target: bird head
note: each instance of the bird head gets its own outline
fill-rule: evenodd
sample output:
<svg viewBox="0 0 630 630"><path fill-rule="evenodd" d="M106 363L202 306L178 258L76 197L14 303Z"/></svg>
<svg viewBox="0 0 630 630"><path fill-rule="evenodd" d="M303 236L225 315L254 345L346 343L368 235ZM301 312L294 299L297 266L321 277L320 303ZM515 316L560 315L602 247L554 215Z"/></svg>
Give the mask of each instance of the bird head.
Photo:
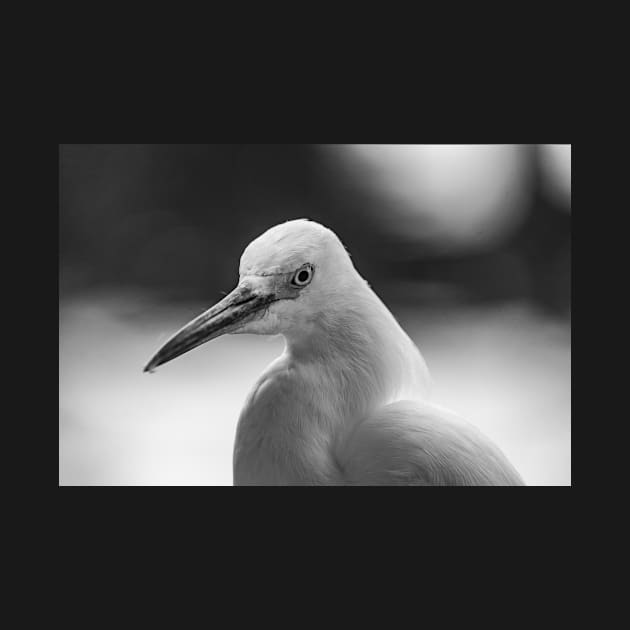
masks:
<svg viewBox="0 0 630 630"><path fill-rule="evenodd" d="M240 260L239 281L235 289L219 302L183 327L159 350L145 367L145 371L149 371L220 335L241 333L299 335L303 337L316 328L323 315L330 318L331 308L340 308L339 296L348 296L348 289L359 277L344 246L334 232L319 224L305 219L298 219L274 226L250 243L244 251Z"/></svg>

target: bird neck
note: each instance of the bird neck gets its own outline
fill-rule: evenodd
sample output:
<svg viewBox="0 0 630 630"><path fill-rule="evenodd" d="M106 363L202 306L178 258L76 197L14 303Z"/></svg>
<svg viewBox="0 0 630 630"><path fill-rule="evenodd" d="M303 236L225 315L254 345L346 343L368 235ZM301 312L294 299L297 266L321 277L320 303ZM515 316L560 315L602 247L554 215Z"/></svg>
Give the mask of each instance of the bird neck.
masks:
<svg viewBox="0 0 630 630"><path fill-rule="evenodd" d="M344 309L326 311L313 320L305 331L303 327L295 334L287 333L287 356L293 365L308 370L312 381L313 372L319 374L315 386L324 387L328 395L344 408L344 415L360 416L379 404L385 404L403 398L428 398L430 379L426 365L418 349L401 327L391 313L365 281L361 280L351 291L351 299L344 299ZM331 297L330 304L336 304L340 302Z"/></svg>

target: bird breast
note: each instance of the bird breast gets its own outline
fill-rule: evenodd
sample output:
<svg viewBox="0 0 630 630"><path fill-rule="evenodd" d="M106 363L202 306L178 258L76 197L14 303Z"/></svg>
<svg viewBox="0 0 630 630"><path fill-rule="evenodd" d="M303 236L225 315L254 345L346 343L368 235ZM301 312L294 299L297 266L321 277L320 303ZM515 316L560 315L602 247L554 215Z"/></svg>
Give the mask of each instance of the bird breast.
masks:
<svg viewBox="0 0 630 630"><path fill-rule="evenodd" d="M269 485L334 484L340 481L338 468L334 459L335 428L340 424L339 412L340 406L324 394L327 390L323 383L318 383L319 377L305 379L300 368L291 364L286 352L268 368L255 385L247 400L239 418L234 449L234 485Z"/></svg>

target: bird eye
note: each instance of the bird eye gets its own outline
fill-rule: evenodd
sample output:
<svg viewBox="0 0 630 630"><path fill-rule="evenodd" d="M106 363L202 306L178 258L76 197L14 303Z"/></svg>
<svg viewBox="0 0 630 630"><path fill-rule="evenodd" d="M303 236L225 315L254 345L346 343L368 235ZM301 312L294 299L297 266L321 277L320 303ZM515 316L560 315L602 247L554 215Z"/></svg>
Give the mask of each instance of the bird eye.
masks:
<svg viewBox="0 0 630 630"><path fill-rule="evenodd" d="M294 286L301 287L305 286L311 281L313 274L313 269L311 265L307 265L296 272L292 278L291 282Z"/></svg>

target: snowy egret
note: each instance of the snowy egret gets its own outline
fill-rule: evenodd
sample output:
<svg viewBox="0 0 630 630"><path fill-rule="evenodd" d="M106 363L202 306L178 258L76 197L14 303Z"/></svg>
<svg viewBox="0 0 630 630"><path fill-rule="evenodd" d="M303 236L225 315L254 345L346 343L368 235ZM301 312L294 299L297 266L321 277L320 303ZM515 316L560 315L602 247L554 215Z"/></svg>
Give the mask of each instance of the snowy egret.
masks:
<svg viewBox="0 0 630 630"><path fill-rule="evenodd" d="M218 303L182 328L161 348L144 368L147 372L220 335L246 333L285 336L285 352L268 366L250 392L239 418L233 456L234 485L524 485L521 477L503 454L484 434L452 412L430 402L430 376L419 350L355 268L341 241L331 230L313 221L298 219L274 226L250 243L241 256L238 287Z"/></svg>

